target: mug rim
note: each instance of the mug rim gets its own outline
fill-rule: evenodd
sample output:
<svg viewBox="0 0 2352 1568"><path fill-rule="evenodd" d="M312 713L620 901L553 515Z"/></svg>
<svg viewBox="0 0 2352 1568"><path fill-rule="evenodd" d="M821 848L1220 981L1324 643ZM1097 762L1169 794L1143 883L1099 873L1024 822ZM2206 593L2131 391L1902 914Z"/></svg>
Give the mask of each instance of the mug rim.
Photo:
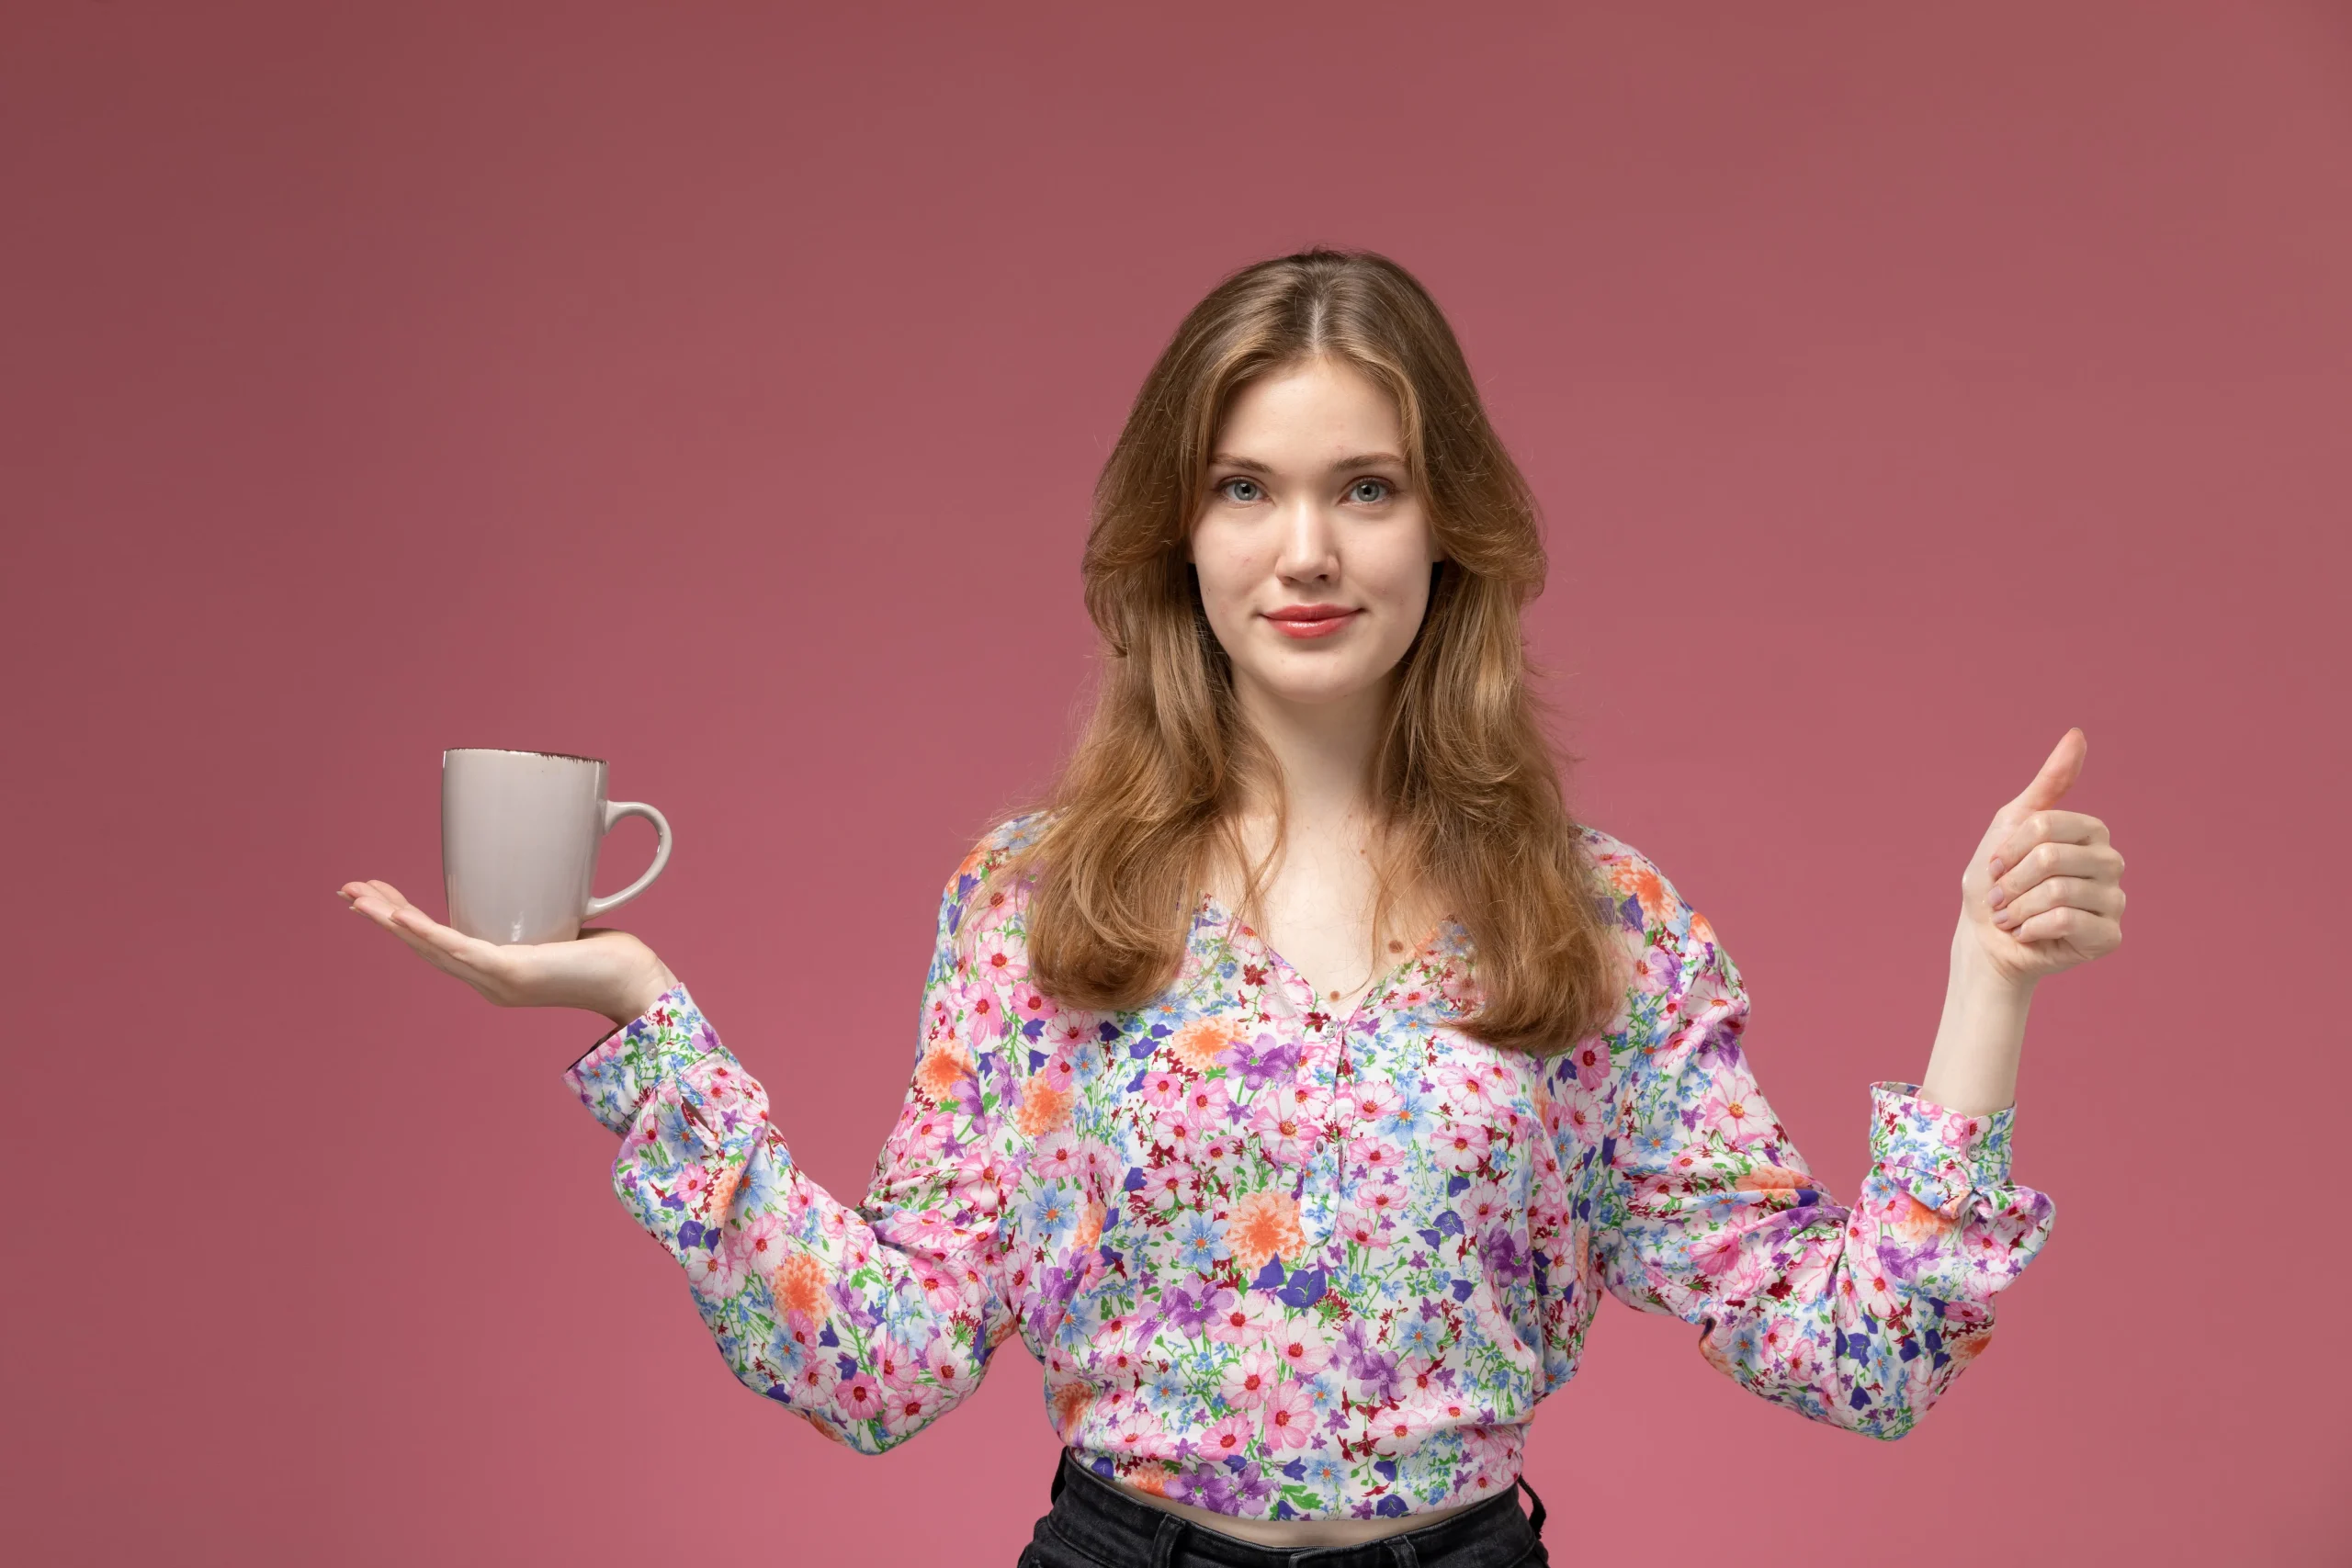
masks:
<svg viewBox="0 0 2352 1568"><path fill-rule="evenodd" d="M448 756L462 753L488 754L515 756L534 756L602 765L606 763L607 760L576 754L529 749L468 747L444 748L445 761Z"/></svg>

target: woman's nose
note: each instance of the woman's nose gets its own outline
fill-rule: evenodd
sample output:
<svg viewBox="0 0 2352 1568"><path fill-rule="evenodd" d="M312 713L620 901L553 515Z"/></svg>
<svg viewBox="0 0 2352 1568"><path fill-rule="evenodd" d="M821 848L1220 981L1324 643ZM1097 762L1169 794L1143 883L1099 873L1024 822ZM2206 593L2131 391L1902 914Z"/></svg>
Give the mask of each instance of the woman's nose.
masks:
<svg viewBox="0 0 2352 1568"><path fill-rule="evenodd" d="M1283 521L1282 550L1277 564L1278 574L1285 580L1307 581L1328 579L1337 575L1337 534L1324 508L1311 501L1300 500L1286 510Z"/></svg>

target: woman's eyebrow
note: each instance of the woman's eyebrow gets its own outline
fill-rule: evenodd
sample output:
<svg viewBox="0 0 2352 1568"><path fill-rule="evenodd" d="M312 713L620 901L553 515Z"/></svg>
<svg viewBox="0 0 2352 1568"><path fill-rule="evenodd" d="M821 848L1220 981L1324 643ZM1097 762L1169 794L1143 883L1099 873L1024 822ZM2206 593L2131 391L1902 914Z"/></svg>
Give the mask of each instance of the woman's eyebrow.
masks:
<svg viewBox="0 0 2352 1568"><path fill-rule="evenodd" d="M1329 468L1332 472L1385 466L1400 468L1407 467L1403 458L1391 453L1376 452L1349 456L1334 461ZM1213 466L1271 476L1276 471L1272 466L1253 458L1223 453L1212 454L1210 461Z"/></svg>

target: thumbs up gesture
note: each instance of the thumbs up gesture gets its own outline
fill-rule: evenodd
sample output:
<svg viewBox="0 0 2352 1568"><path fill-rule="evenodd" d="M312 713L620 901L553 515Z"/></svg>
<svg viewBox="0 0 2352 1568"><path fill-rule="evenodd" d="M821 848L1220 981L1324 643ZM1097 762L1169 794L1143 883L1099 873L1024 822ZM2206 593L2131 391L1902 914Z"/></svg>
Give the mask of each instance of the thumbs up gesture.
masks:
<svg viewBox="0 0 2352 1568"><path fill-rule="evenodd" d="M2125 862L2113 847L2104 821L2058 806L2080 775L2087 751L2086 737L2079 728L2068 731L2025 790L1997 811L1963 874L1963 928L1974 935L1994 974L2018 987L2113 951L2121 942L2120 920L2126 903L2120 881Z"/></svg>

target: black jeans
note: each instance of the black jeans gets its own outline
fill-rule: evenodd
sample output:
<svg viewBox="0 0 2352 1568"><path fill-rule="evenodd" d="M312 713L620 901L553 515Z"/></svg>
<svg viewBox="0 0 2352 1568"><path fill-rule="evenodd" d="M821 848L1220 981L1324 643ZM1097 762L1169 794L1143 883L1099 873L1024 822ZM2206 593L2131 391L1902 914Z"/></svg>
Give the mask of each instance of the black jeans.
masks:
<svg viewBox="0 0 2352 1568"><path fill-rule="evenodd" d="M1039 1520L1017 1568L1536 1568L1549 1562L1540 1539L1545 1508L1523 1480L1519 1481L1532 1503L1532 1517L1522 1514L1510 1490L1435 1524L1360 1545L1303 1549L1265 1548L1198 1525L1175 1514L1135 1499L1085 1469L1065 1449L1053 1483L1051 1511Z"/></svg>

